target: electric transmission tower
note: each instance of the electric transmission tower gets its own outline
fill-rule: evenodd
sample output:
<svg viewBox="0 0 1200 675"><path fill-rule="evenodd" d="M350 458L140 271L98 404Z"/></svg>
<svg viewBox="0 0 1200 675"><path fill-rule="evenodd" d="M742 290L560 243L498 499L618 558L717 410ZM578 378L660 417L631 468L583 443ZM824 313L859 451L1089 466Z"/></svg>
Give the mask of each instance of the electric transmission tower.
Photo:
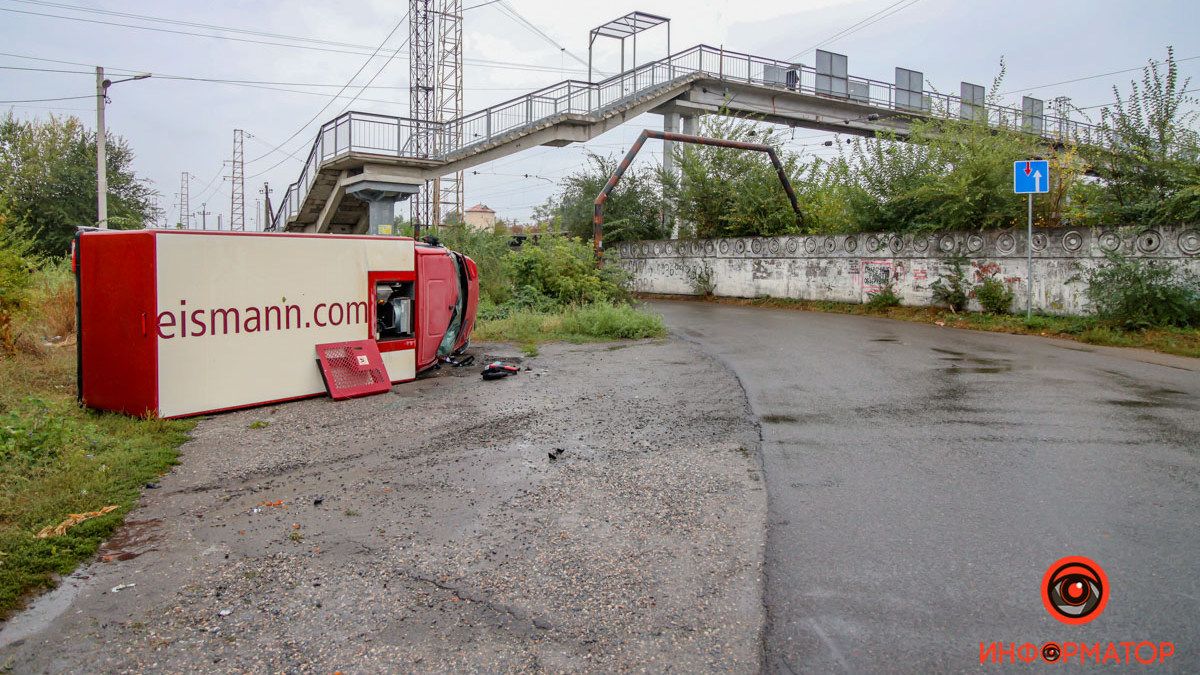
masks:
<svg viewBox="0 0 1200 675"><path fill-rule="evenodd" d="M461 140L461 129L440 124L460 117L463 112L463 29L461 0L410 0L409 24L410 80L410 117L418 121L413 137L414 153L419 156L432 156L459 145ZM459 172L435 179L411 199L412 219L415 226L437 225L451 211L463 212L463 173Z"/></svg>
<svg viewBox="0 0 1200 675"><path fill-rule="evenodd" d="M442 133L436 138L446 147L436 147L440 155L461 146L462 129L458 124L444 124L462 117L464 110L463 72L463 39L462 0L438 0L437 25L437 52L435 106L436 121L442 124ZM456 213L460 219L463 214L463 171L434 179L433 186L432 223L439 224L451 213Z"/></svg>
<svg viewBox="0 0 1200 675"><path fill-rule="evenodd" d="M244 131L240 129L234 129L233 153L231 163L231 198L230 231L245 231L245 192L244 169Z"/></svg>
<svg viewBox="0 0 1200 675"><path fill-rule="evenodd" d="M416 127L413 131L413 149L415 155L425 157L433 154L433 129L430 123L434 118L434 72L435 68L434 37L434 0L410 0L409 6L410 106L409 117L416 120ZM411 215L414 229L430 224L430 197L427 184L420 192L411 198Z"/></svg>
<svg viewBox="0 0 1200 675"><path fill-rule="evenodd" d="M181 175L180 198L180 209L179 222L182 224L184 229L191 229L191 217L189 201L189 186L190 176L188 172L184 171Z"/></svg>

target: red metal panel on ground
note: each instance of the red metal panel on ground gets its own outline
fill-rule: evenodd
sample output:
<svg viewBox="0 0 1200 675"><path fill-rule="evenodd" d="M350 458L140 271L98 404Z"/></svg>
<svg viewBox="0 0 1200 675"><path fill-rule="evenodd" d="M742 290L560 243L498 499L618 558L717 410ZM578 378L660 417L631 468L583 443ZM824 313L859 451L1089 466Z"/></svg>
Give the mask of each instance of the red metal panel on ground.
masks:
<svg viewBox="0 0 1200 675"><path fill-rule="evenodd" d="M322 372L330 396L337 400L382 393L390 390L391 382L374 339L353 341L318 344L316 349Z"/></svg>
<svg viewBox="0 0 1200 675"><path fill-rule="evenodd" d="M158 367L155 232L91 232L79 238L77 246L77 282L81 291L79 298L79 361L80 399L87 406L141 416L158 412L157 379Z"/></svg>

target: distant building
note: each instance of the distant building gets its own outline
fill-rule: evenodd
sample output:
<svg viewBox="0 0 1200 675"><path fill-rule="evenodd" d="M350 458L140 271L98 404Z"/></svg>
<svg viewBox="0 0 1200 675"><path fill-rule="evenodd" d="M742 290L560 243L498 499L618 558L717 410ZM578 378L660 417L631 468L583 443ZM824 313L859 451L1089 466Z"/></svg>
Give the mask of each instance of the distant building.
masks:
<svg viewBox="0 0 1200 675"><path fill-rule="evenodd" d="M465 224L472 229L483 231L490 231L494 229L497 220L495 211L483 204L477 204L465 210L464 220Z"/></svg>

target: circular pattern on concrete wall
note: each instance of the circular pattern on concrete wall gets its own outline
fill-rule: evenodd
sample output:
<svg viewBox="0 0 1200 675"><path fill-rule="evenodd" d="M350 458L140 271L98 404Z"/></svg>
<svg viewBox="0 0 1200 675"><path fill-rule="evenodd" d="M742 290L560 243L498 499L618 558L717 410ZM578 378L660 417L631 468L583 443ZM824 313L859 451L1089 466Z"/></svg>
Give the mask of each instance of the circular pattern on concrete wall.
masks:
<svg viewBox="0 0 1200 675"><path fill-rule="evenodd" d="M722 239L719 243L719 251L723 254L729 253L729 241Z"/></svg>
<svg viewBox="0 0 1200 675"><path fill-rule="evenodd" d="M1045 250L1048 244L1048 239L1045 233L1042 233L1034 233L1031 241L1032 249L1035 251L1041 251Z"/></svg>
<svg viewBox="0 0 1200 675"><path fill-rule="evenodd" d="M904 248L905 242L903 238L899 236L892 236L890 240L890 247L892 252L896 254L900 253Z"/></svg>
<svg viewBox="0 0 1200 675"><path fill-rule="evenodd" d="M757 254L761 254L763 250L763 244L762 240L755 238L757 239L752 240L751 247L753 253Z"/></svg>
<svg viewBox="0 0 1200 675"><path fill-rule="evenodd" d="M709 255L710 256L715 254L715 244L710 240L704 242L703 246L705 255Z"/></svg>
<svg viewBox="0 0 1200 675"><path fill-rule="evenodd" d="M1146 230L1137 235L1136 245L1139 250L1144 253L1152 253L1158 250L1161 246L1162 242L1162 238L1161 234L1154 230Z"/></svg>
<svg viewBox="0 0 1200 675"><path fill-rule="evenodd" d="M1083 242L1083 236L1077 231L1073 230L1064 234L1062 238L1062 247L1069 252L1077 252L1082 248Z"/></svg>
<svg viewBox="0 0 1200 675"><path fill-rule="evenodd" d="M804 246L807 253L812 254L816 252L818 247L818 243L815 237L807 237L804 242Z"/></svg>
<svg viewBox="0 0 1200 675"><path fill-rule="evenodd" d="M1105 232L1099 236L1098 241L1100 247L1103 251L1110 252L1117 251L1120 247L1122 242L1120 236L1113 232Z"/></svg>
<svg viewBox="0 0 1200 675"><path fill-rule="evenodd" d="M734 249L737 254L744 254L746 250L746 244L745 240L738 239L734 245Z"/></svg>
<svg viewBox="0 0 1200 675"><path fill-rule="evenodd" d="M623 257L628 257L629 251L629 244L622 244L619 248L620 255Z"/></svg>
<svg viewBox="0 0 1200 675"><path fill-rule="evenodd" d="M923 253L927 251L929 247L929 239L926 237L916 237L913 241L913 247L916 252Z"/></svg>
<svg viewBox="0 0 1200 675"><path fill-rule="evenodd" d="M869 235L866 241L866 251L872 253L879 251L883 246L883 245L878 237L874 235Z"/></svg>
<svg viewBox="0 0 1200 675"><path fill-rule="evenodd" d="M1182 232L1178 239L1178 245L1181 251L1188 255L1195 255L1200 253L1200 230L1193 229Z"/></svg>
<svg viewBox="0 0 1200 675"><path fill-rule="evenodd" d="M654 254L659 255L664 254L665 250L664 244L660 242L656 242L652 244Z"/></svg>
<svg viewBox="0 0 1200 675"><path fill-rule="evenodd" d="M786 245L786 249L787 253L791 254L795 254L798 250L799 246L799 241L795 238L788 238Z"/></svg>
<svg viewBox="0 0 1200 675"><path fill-rule="evenodd" d="M1012 233L1007 232L1003 232L996 237L996 245L997 249L1000 253L1009 254L1015 251L1016 245L1016 240Z"/></svg>
<svg viewBox="0 0 1200 675"><path fill-rule="evenodd" d="M984 245L984 240L982 236L978 234L970 234L966 240L967 251L973 253L980 251Z"/></svg>
<svg viewBox="0 0 1200 675"><path fill-rule="evenodd" d="M957 246L954 235L950 234L944 234L939 237L937 246L938 245L938 250L944 253L949 253L955 250Z"/></svg>
<svg viewBox="0 0 1200 675"><path fill-rule="evenodd" d="M690 250L690 254L694 255L698 255L702 250L702 244L697 241L692 241L689 246Z"/></svg>
<svg viewBox="0 0 1200 675"><path fill-rule="evenodd" d="M836 241L832 236L827 236L824 240L824 250L828 253L833 253L836 249Z"/></svg>
<svg viewBox="0 0 1200 675"><path fill-rule="evenodd" d="M770 239L768 244L768 248L771 253L775 255L779 254L781 250L781 244L777 238Z"/></svg>
<svg viewBox="0 0 1200 675"><path fill-rule="evenodd" d="M850 235L845 237L844 244L843 243L844 249L848 252L854 252L857 248L858 244L856 236Z"/></svg>

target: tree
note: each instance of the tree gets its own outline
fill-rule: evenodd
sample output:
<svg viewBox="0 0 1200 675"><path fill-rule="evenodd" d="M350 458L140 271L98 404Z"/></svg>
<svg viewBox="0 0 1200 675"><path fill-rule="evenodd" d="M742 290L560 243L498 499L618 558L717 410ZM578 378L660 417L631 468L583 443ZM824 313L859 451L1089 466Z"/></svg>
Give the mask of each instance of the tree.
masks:
<svg viewBox="0 0 1200 675"><path fill-rule="evenodd" d="M1102 109L1098 132L1090 145L1087 158L1101 182L1086 194L1093 217L1100 223L1120 225L1141 223L1154 224L1200 221L1200 136L1194 127L1198 118L1196 98L1186 94L1191 78L1181 80L1173 48L1168 47L1165 63L1152 62L1143 71L1141 82L1131 81L1129 95L1124 95L1114 86L1115 104Z"/></svg>
<svg viewBox="0 0 1200 675"><path fill-rule="evenodd" d="M47 121L17 120L10 111L0 122L0 190L14 229L22 230L32 237L37 251L49 255L64 255L78 225L96 225L95 133L88 131L78 119L52 117ZM140 229L154 217L153 197L157 194L145 179L138 178L132 170L133 152L123 138L110 134L107 140L108 208L110 229Z"/></svg>
<svg viewBox="0 0 1200 675"><path fill-rule="evenodd" d="M609 243L627 240L658 239L668 237L671 231L664 223L662 211L663 197L656 170L648 167L630 167L610 195L605 205L604 240ZM562 191L534 210L534 220L565 224L560 228L568 234L590 240L593 232L594 201L619 163L618 157L604 157L589 153L585 167L563 179L561 184Z"/></svg>
<svg viewBox="0 0 1200 675"><path fill-rule="evenodd" d="M802 227L766 153L681 143L674 151L679 169L679 176L662 173L664 196L676 206L678 218L691 224L697 237L722 237L756 235L775 235L799 232ZM712 114L701 119L701 136L773 145L791 181L799 176L802 167L797 156L783 151L779 129L732 117Z"/></svg>

